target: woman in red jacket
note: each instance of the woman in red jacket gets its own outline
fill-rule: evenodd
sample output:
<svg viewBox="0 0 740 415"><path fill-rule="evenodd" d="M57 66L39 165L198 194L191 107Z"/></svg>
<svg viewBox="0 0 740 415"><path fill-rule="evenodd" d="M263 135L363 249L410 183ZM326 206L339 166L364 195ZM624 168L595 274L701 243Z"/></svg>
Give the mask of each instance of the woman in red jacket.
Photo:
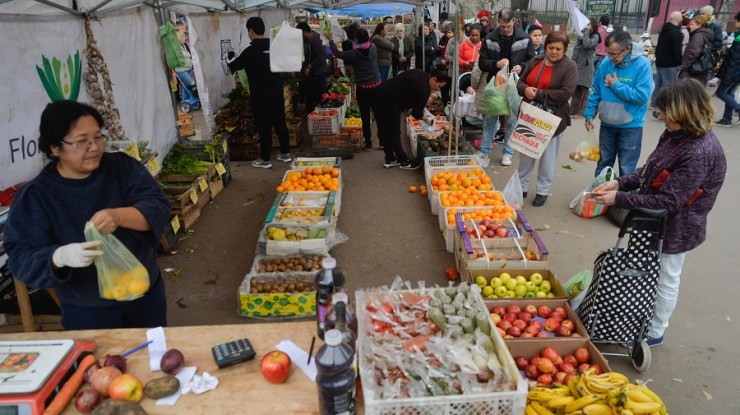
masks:
<svg viewBox="0 0 740 415"><path fill-rule="evenodd" d="M482 27L477 24L471 25L470 35L467 39L461 42L459 46L459 69L460 74L466 73L472 71L475 63L478 59L481 46L481 35Z"/></svg>

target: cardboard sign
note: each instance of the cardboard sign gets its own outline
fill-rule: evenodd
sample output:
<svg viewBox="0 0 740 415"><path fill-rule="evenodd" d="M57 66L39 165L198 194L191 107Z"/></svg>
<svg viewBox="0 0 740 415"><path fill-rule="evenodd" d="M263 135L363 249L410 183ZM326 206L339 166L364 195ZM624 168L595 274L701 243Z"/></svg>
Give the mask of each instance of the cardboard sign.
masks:
<svg viewBox="0 0 740 415"><path fill-rule="evenodd" d="M561 122L561 118L526 102L522 102L516 126L508 144L514 149L527 156L537 159L541 157Z"/></svg>

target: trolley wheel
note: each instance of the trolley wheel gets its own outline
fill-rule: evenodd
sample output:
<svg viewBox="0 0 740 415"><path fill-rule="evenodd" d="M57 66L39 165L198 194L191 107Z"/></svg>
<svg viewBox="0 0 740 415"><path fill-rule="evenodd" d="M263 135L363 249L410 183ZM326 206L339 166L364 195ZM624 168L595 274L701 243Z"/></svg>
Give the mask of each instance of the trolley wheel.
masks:
<svg viewBox="0 0 740 415"><path fill-rule="evenodd" d="M187 102L184 102L184 101L180 103L179 108L182 112L187 113L189 113L191 109L191 105Z"/></svg>
<svg viewBox="0 0 740 415"><path fill-rule="evenodd" d="M642 372L650 367L651 361L651 352L649 347L646 341L642 340L640 342L636 342L634 348L631 352L631 358L633 367L639 372Z"/></svg>
<svg viewBox="0 0 740 415"><path fill-rule="evenodd" d="M193 109L196 110L200 109L201 108L201 104L200 101L198 101L193 104Z"/></svg>

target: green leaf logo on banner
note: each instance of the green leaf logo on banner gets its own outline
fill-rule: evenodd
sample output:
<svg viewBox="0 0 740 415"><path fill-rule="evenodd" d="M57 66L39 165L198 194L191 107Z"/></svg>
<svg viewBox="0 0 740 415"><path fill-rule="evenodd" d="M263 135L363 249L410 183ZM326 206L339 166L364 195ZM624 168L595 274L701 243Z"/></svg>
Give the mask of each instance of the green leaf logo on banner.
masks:
<svg viewBox="0 0 740 415"><path fill-rule="evenodd" d="M52 102L66 99L71 100L77 100L79 94L81 78L81 69L80 52L78 49L74 56L68 55L65 64L56 57L52 57L51 62L46 56L42 55L42 67L36 66L37 72L41 82L47 94Z"/></svg>

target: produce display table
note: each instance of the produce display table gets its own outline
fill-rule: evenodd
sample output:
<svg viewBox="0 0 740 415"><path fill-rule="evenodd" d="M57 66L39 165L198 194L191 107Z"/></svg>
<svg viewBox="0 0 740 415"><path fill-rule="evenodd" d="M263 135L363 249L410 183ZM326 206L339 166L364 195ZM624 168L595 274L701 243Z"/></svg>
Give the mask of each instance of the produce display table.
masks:
<svg viewBox="0 0 740 415"><path fill-rule="evenodd" d="M219 379L218 388L199 395L189 394L181 396L175 406L157 406L156 401L145 397L140 403L149 414L244 414L247 407L250 414L287 413L318 414L318 394L315 382L311 380L293 363L289 379L283 384L271 384L260 374L259 365L261 358L283 340L291 340L299 347L308 352L316 330L315 319L306 321L253 324L176 327L165 328L167 347L179 349L183 353L187 366L196 366L198 375L205 371ZM127 329L123 330L100 330L24 333L0 335L1 340L70 339L78 340L93 340L97 342L96 356L102 361L106 354L120 354L146 341L146 329ZM211 346L245 337L249 339L257 354L254 360L242 363L223 369L218 369L211 353ZM162 376L163 372L150 372L148 362L149 357L147 350L141 350L127 357L128 372L136 376L143 382ZM63 414L78 414L71 403ZM317 339L314 350L314 355L323 343ZM357 412L363 413L362 407Z"/></svg>

